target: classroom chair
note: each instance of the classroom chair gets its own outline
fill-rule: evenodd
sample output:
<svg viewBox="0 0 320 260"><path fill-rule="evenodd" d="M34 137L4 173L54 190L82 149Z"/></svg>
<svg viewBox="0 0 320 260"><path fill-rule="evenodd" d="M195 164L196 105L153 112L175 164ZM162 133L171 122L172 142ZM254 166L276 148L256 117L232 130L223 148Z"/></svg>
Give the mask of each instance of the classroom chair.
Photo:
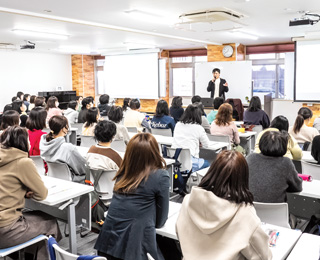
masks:
<svg viewBox="0 0 320 260"><path fill-rule="evenodd" d="M151 133L154 135L159 135L172 137L172 130L170 129L159 129L151 128Z"/></svg>
<svg viewBox="0 0 320 260"><path fill-rule="evenodd" d="M301 160L302 172L304 174L306 174L311 175L314 180L320 180L320 165L315 163L308 162Z"/></svg>
<svg viewBox="0 0 320 260"><path fill-rule="evenodd" d="M219 142L224 142L229 144L227 148L229 151L231 148L230 137L227 135L217 135L207 134L208 138L210 141ZM200 158L202 158L201 156Z"/></svg>
<svg viewBox="0 0 320 260"><path fill-rule="evenodd" d="M77 128L77 132L76 130L77 135L81 135L82 131L83 123L74 123L76 124L71 124L71 128Z"/></svg>
<svg viewBox="0 0 320 260"><path fill-rule="evenodd" d="M216 160L217 156L221 150L219 148L219 151L214 150L207 148L202 148L202 146L199 150L199 158L201 158L207 160L210 164L210 165Z"/></svg>
<svg viewBox="0 0 320 260"><path fill-rule="evenodd" d="M48 168L47 176L61 179L69 181L72 181L72 174L70 170L68 165L66 163L56 162L47 162Z"/></svg>
<svg viewBox="0 0 320 260"><path fill-rule="evenodd" d="M261 222L263 222L287 228L291 228L289 224L289 216L288 203L267 203L253 202L258 217L260 218Z"/></svg>
<svg viewBox="0 0 320 260"><path fill-rule="evenodd" d="M108 260L104 257L96 256L88 256L82 255L81 257L78 255L73 254L66 251L60 247L54 238L50 236L48 240L48 247L50 258L52 260L73 260L82 259L99 260Z"/></svg>
<svg viewBox="0 0 320 260"><path fill-rule="evenodd" d="M41 175L45 175L44 161L43 160L40 156L30 156L30 160L31 158L35 164L36 167L39 174Z"/></svg>
<svg viewBox="0 0 320 260"><path fill-rule="evenodd" d="M44 240L48 239L47 236L43 235L40 235L26 242L12 247L1 249L0 250L0 259L4 259L5 260L7 256L15 252L19 251L19 259L24 259L24 249L32 245ZM3 239L2 237L1 239Z"/></svg>
<svg viewBox="0 0 320 260"><path fill-rule="evenodd" d="M126 150L126 145L124 141L122 140L115 140L111 142L111 148L112 148L117 151L120 152L125 152Z"/></svg>
<svg viewBox="0 0 320 260"><path fill-rule="evenodd" d="M79 146L87 147L91 147L92 145L96 145L97 143L94 138L93 136L88 136L80 135L81 141L81 145Z"/></svg>
<svg viewBox="0 0 320 260"><path fill-rule="evenodd" d="M128 132L137 133L138 133L137 127L126 127L128 131Z"/></svg>
<svg viewBox="0 0 320 260"><path fill-rule="evenodd" d="M256 138L259 134L259 133L263 131L263 129L262 125L255 125L252 129L253 132L256 132Z"/></svg>

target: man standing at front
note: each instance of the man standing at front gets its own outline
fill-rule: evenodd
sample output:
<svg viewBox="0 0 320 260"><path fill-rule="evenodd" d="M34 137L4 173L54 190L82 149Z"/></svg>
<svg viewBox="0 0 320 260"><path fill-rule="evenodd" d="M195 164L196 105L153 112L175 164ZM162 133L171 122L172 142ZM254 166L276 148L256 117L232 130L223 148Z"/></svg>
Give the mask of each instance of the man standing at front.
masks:
<svg viewBox="0 0 320 260"><path fill-rule="evenodd" d="M211 92L211 98L222 97L224 101L225 99L225 92L227 92L229 91L228 84L225 79L220 78L220 69L216 68L212 70L213 75L213 79L209 81L207 89L208 92Z"/></svg>

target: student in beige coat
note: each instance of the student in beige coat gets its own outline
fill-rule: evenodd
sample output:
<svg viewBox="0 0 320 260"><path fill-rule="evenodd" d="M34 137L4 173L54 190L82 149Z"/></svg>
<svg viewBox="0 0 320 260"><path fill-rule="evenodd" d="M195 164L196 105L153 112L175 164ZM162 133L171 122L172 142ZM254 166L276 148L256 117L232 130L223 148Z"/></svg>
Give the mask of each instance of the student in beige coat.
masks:
<svg viewBox="0 0 320 260"><path fill-rule="evenodd" d="M248 166L245 159L239 152L233 151L223 151L218 155L217 159L211 166L206 175L202 180L198 187L194 187L189 195L187 195L184 199L176 225L176 231L180 242L183 255L185 260L201 259L202 260L231 260L248 259L263 260L272 259L272 255L268 245L268 237L262 229L260 220L257 216L253 204L253 197L248 188L248 177L249 175Z"/></svg>

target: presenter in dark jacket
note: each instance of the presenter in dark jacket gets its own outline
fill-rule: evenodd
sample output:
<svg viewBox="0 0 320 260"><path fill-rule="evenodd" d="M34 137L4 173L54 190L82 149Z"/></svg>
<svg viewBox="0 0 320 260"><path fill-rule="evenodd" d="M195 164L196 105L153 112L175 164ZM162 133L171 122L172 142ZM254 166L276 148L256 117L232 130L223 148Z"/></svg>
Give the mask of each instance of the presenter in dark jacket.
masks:
<svg viewBox="0 0 320 260"><path fill-rule="evenodd" d="M220 78L220 69L216 68L212 70L213 75L213 79L209 81L207 89L208 92L211 92L211 98L222 97L225 101L225 92L227 92L229 91L228 84L225 79Z"/></svg>
<svg viewBox="0 0 320 260"><path fill-rule="evenodd" d="M168 173L165 169L165 161L160 155L157 141L150 133L141 133L136 135L129 141L123 161L117 173L114 178L116 182L114 188L113 197L103 226L101 230L95 246L100 256L106 256L108 260L120 259L131 260L148 260L147 251L155 260L164 260L163 256L157 245L156 238L156 228L162 227L168 218L170 177Z"/></svg>

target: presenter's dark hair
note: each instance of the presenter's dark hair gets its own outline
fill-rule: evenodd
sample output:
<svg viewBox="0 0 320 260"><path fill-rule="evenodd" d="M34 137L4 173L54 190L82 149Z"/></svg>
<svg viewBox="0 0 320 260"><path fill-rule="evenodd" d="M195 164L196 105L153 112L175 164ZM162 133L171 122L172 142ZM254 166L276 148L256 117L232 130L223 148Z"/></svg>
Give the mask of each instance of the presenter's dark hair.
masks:
<svg viewBox="0 0 320 260"><path fill-rule="evenodd" d="M15 125L16 126L11 126L9 127L1 134L0 139L1 145L1 149L5 149L14 148L21 150L28 153L29 151L29 146L28 133L26 129L22 127Z"/></svg>
<svg viewBox="0 0 320 260"><path fill-rule="evenodd" d="M33 104L35 103L35 100L37 96L33 95L31 95L30 99L30 103Z"/></svg>
<svg viewBox="0 0 320 260"><path fill-rule="evenodd" d="M30 130L36 129L37 130L41 130L45 128L46 126L46 122L47 112L44 108L40 107L34 107L31 111L28 118L26 122L26 127Z"/></svg>
<svg viewBox="0 0 320 260"><path fill-rule="evenodd" d="M253 96L250 101L249 108L248 106L248 111L253 112L255 112L261 110L261 101L259 97L257 96Z"/></svg>
<svg viewBox="0 0 320 260"><path fill-rule="evenodd" d="M99 142L111 142L113 138L116 134L117 129L115 123L109 120L105 120L98 122L98 123L95 128L94 133L95 140Z"/></svg>
<svg viewBox="0 0 320 260"><path fill-rule="evenodd" d="M281 157L285 155L287 151L288 140L289 136L287 132L283 131L282 132L278 131L266 131L261 137L259 143L259 148L262 154L266 156L279 157Z"/></svg>
<svg viewBox="0 0 320 260"><path fill-rule="evenodd" d="M300 130L304 123L304 119L305 120L309 119L313 117L313 112L307 107L301 107L298 112L298 116L296 118L293 128L294 133L296 134L300 132Z"/></svg>
<svg viewBox="0 0 320 260"><path fill-rule="evenodd" d="M73 100L74 101L70 101L68 104L68 108L70 108L74 110L76 110L76 108L78 104L78 102Z"/></svg>
<svg viewBox="0 0 320 260"><path fill-rule="evenodd" d="M140 101L137 99L132 99L130 102L130 108L134 110L136 110L140 108Z"/></svg>
<svg viewBox="0 0 320 260"><path fill-rule="evenodd" d="M164 100L159 100L157 104L156 110L155 117L161 117L165 115L169 116L169 112L168 103Z"/></svg>
<svg viewBox="0 0 320 260"><path fill-rule="evenodd" d="M100 96L99 99L100 104L108 104L109 102L109 95L105 94L104 94Z"/></svg>
<svg viewBox="0 0 320 260"><path fill-rule="evenodd" d="M22 100L16 100L12 102L12 110L14 110L18 112L20 115L22 112L21 107L22 107L24 103L23 102Z"/></svg>
<svg viewBox="0 0 320 260"><path fill-rule="evenodd" d="M129 106L129 105L131 98L124 98L123 101L123 106L122 107L123 111L126 111Z"/></svg>
<svg viewBox="0 0 320 260"><path fill-rule="evenodd" d="M215 110L218 110L219 108L224 102L223 98L219 97L216 97L213 101L213 105Z"/></svg>
<svg viewBox="0 0 320 260"><path fill-rule="evenodd" d="M288 132L289 127L289 123L287 118L281 115L276 117L272 120L272 121L270 125L270 128L276 128L280 131L284 131Z"/></svg>
<svg viewBox="0 0 320 260"><path fill-rule="evenodd" d="M220 75L220 69L218 68L214 68L212 72L213 73L218 72Z"/></svg>
<svg viewBox="0 0 320 260"><path fill-rule="evenodd" d="M113 121L115 123L119 123L123 118L123 111L121 107L119 106L112 106L109 111L108 114L108 116L109 120Z"/></svg>
<svg viewBox="0 0 320 260"><path fill-rule="evenodd" d="M175 108L179 108L182 107L182 97L178 96L174 97L172 100L171 107Z"/></svg>
<svg viewBox="0 0 320 260"><path fill-rule="evenodd" d="M22 100L21 97L23 94L24 96L24 93L20 91L18 92L17 93L17 97L21 100Z"/></svg>
<svg viewBox="0 0 320 260"><path fill-rule="evenodd" d="M19 122L20 116L18 112L14 110L8 110L4 112L2 116L2 120L0 128L0 130L4 130L10 126L19 125Z"/></svg>
<svg viewBox="0 0 320 260"><path fill-rule="evenodd" d="M56 108L56 102L58 101L57 97L53 96L49 97L49 98L47 102L46 110L49 110L51 108Z"/></svg>
<svg viewBox="0 0 320 260"><path fill-rule="evenodd" d="M185 124L197 124L201 125L202 124L201 111L199 107L195 104L190 104L186 109L180 119L180 123L181 122Z"/></svg>
<svg viewBox="0 0 320 260"><path fill-rule="evenodd" d="M201 97L198 95L194 95L196 96L193 96L191 100L192 104L196 103L197 102L201 102Z"/></svg>
<svg viewBox="0 0 320 260"><path fill-rule="evenodd" d="M97 121L97 117L99 114L99 109L95 107L93 107L89 109L88 110L86 114L86 121L84 125L85 128L92 126L93 124L99 122Z"/></svg>
<svg viewBox="0 0 320 260"><path fill-rule="evenodd" d="M49 123L50 133L46 135L46 141L48 142L54 139L54 136L59 134L60 132L63 128L67 128L68 130L68 119L64 116L54 116L50 118Z"/></svg>
<svg viewBox="0 0 320 260"><path fill-rule="evenodd" d="M45 107L45 98L43 97L38 96L37 98L36 96L35 103L35 107L39 106L44 107Z"/></svg>
<svg viewBox="0 0 320 260"><path fill-rule="evenodd" d="M87 105L89 105L92 101L90 98L86 97L87 98L83 98L81 105L82 104L81 110L87 110Z"/></svg>
<svg viewBox="0 0 320 260"><path fill-rule="evenodd" d="M311 154L315 160L316 160L319 165L320 163L320 135L316 136L315 136L312 142L311 153Z"/></svg>
<svg viewBox="0 0 320 260"><path fill-rule="evenodd" d="M246 160L242 154L236 151L230 150L226 150L219 153L214 163L210 167L207 173L200 182L199 186L205 190L210 191L216 195L216 196L238 204L244 203L253 205L253 196L249 190L249 169Z"/></svg>

